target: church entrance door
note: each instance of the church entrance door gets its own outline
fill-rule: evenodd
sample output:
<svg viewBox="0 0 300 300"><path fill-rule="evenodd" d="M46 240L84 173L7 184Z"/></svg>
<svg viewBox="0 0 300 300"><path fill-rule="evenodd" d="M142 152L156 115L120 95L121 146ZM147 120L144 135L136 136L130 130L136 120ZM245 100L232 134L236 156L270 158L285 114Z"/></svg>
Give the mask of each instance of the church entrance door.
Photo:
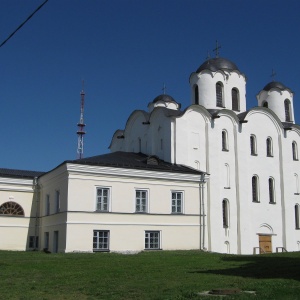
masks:
<svg viewBox="0 0 300 300"><path fill-rule="evenodd" d="M260 254L265 253L272 253L272 236L270 235L259 235L259 240Z"/></svg>

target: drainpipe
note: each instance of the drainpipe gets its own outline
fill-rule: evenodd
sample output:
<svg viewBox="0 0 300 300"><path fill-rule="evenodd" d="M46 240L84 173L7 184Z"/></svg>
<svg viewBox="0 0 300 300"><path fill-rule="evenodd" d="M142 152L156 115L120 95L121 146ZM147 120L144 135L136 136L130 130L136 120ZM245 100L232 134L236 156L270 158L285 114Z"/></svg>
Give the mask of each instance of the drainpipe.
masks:
<svg viewBox="0 0 300 300"><path fill-rule="evenodd" d="M207 181L208 177L207 176L205 176L209 174L202 173L200 179L200 250L204 250L203 251L207 250L205 246L205 233L206 223L205 216L206 218L205 209L205 200L204 195L205 185Z"/></svg>
<svg viewBox="0 0 300 300"><path fill-rule="evenodd" d="M39 235L38 236L39 222L39 195L38 182L37 177L35 177L33 183L33 191L36 203L36 209L35 222L35 226L34 243L34 250L38 250L37 247L37 239Z"/></svg>

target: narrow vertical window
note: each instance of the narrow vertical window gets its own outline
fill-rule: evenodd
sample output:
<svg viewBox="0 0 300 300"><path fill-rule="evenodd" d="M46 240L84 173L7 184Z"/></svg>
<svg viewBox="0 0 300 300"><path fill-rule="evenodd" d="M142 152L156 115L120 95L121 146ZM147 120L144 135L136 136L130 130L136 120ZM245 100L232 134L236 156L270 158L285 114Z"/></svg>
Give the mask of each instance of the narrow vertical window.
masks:
<svg viewBox="0 0 300 300"><path fill-rule="evenodd" d="M228 131L224 130L222 132L222 151L228 151L228 137L227 132Z"/></svg>
<svg viewBox="0 0 300 300"><path fill-rule="evenodd" d="M225 198L222 202L222 207L223 223L223 228L228 228L229 226L229 215L228 200L226 199Z"/></svg>
<svg viewBox="0 0 300 300"><path fill-rule="evenodd" d="M55 194L55 206L56 212L57 214L60 210L60 191L56 191Z"/></svg>
<svg viewBox="0 0 300 300"><path fill-rule="evenodd" d="M298 154L297 143L294 141L293 140L292 147L292 152L293 160L296 161L298 160Z"/></svg>
<svg viewBox="0 0 300 300"><path fill-rule="evenodd" d="M259 202L258 191L258 178L257 176L253 176L252 179L252 201L255 202Z"/></svg>
<svg viewBox="0 0 300 300"><path fill-rule="evenodd" d="M292 121L291 118L291 107L290 102L287 98L284 102L285 116L285 121L289 122Z"/></svg>
<svg viewBox="0 0 300 300"><path fill-rule="evenodd" d="M257 154L256 137L253 135L251 135L250 138L250 147L251 155L252 155L256 156Z"/></svg>
<svg viewBox="0 0 300 300"><path fill-rule="evenodd" d="M263 104L263 108L264 107L268 108L268 102L266 100Z"/></svg>
<svg viewBox="0 0 300 300"><path fill-rule="evenodd" d="M232 110L237 111L239 111L240 110L239 105L239 93L238 89L234 88L232 90Z"/></svg>
<svg viewBox="0 0 300 300"><path fill-rule="evenodd" d="M300 225L299 214L299 204L296 204L295 207L295 227L296 229L300 229Z"/></svg>
<svg viewBox="0 0 300 300"><path fill-rule="evenodd" d="M182 213L183 211L183 193L181 192L172 192L172 213Z"/></svg>
<svg viewBox="0 0 300 300"><path fill-rule="evenodd" d="M195 85L194 89L194 93L195 99L194 97L195 101L195 104L199 104L199 92L198 85Z"/></svg>
<svg viewBox="0 0 300 300"><path fill-rule="evenodd" d="M273 155L272 139L269 137L268 139L267 137L266 144L266 149L267 155L268 157L272 157Z"/></svg>
<svg viewBox="0 0 300 300"><path fill-rule="evenodd" d="M147 213L148 199L148 195L147 190L136 190L136 212L143 213Z"/></svg>
<svg viewBox="0 0 300 300"><path fill-rule="evenodd" d="M219 107L223 107L223 87L221 83L219 82L217 83L216 84L216 106Z"/></svg>
<svg viewBox="0 0 300 300"><path fill-rule="evenodd" d="M49 250L49 232L45 232L44 235L44 250Z"/></svg>
<svg viewBox="0 0 300 300"><path fill-rule="evenodd" d="M274 187L275 187L274 183L274 179L273 178L269 178L268 182L269 190L269 203L274 204L275 202L275 192Z"/></svg>
<svg viewBox="0 0 300 300"><path fill-rule="evenodd" d="M295 172L294 176L295 178L295 193L293 194L299 195L299 181L298 176Z"/></svg>
<svg viewBox="0 0 300 300"><path fill-rule="evenodd" d="M97 197L96 210L99 211L108 212L109 210L110 193L110 189L108 188L97 188Z"/></svg>
<svg viewBox="0 0 300 300"><path fill-rule="evenodd" d="M230 189L230 168L228 164L226 162L225 165L225 175L224 173L225 177L224 175L225 181L225 187L223 188Z"/></svg>

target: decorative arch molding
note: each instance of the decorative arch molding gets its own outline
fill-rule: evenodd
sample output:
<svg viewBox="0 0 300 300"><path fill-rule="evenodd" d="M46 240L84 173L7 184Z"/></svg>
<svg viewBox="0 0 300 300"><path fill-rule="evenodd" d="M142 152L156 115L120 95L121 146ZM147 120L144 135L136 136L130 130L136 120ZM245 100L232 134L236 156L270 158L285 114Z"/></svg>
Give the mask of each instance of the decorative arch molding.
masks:
<svg viewBox="0 0 300 300"><path fill-rule="evenodd" d="M243 116L243 120L247 119L246 118L246 116L248 121L252 114L253 115L257 113L262 113L272 121L279 135L281 135L282 132L284 128L281 121L280 120L276 114L271 110L267 108L263 107L255 107L246 112L247 113Z"/></svg>
<svg viewBox="0 0 300 300"><path fill-rule="evenodd" d="M128 131L130 132L134 123L135 123L136 119L138 119L141 115L145 122L147 122L149 118L149 114L146 112L142 110L136 110L134 111L133 111L127 120L125 127L125 131L124 129L125 135Z"/></svg>
<svg viewBox="0 0 300 300"><path fill-rule="evenodd" d="M273 230L272 226L266 223L263 223L259 226L258 231L257 233L260 234L264 234L273 235L274 233L273 234Z"/></svg>
<svg viewBox="0 0 300 300"><path fill-rule="evenodd" d="M0 207L0 215L13 216L24 216L24 211L22 207L22 206L15 202L11 201L3 203Z"/></svg>
<svg viewBox="0 0 300 300"><path fill-rule="evenodd" d="M201 105L197 105L193 104L194 105L191 105L184 110L181 116L175 116L178 117L182 117L186 115L187 115L192 112L196 112L200 114L204 120L205 122L209 122L211 118L211 114L209 112L205 107Z"/></svg>

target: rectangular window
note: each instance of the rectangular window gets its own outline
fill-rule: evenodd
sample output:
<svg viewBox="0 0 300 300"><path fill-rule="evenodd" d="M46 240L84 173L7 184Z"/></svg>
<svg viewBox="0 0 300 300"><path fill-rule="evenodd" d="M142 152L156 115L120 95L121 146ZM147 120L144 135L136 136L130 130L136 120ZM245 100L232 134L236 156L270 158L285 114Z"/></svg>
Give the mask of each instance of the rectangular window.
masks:
<svg viewBox="0 0 300 300"><path fill-rule="evenodd" d="M46 216L50 215L50 195L48 194L46 195L45 206L45 214Z"/></svg>
<svg viewBox="0 0 300 300"><path fill-rule="evenodd" d="M110 189L108 188L97 188L97 202L96 209L97 211L101 211L108 212L109 210L110 191Z"/></svg>
<svg viewBox="0 0 300 300"><path fill-rule="evenodd" d="M109 236L110 232L106 230L105 231L95 230L93 232L93 251L109 251Z"/></svg>
<svg viewBox="0 0 300 300"><path fill-rule="evenodd" d="M146 231L145 234L145 249L160 249L160 232L158 231Z"/></svg>
<svg viewBox="0 0 300 300"><path fill-rule="evenodd" d="M145 213L147 213L147 209L148 199L147 190L136 190L136 212Z"/></svg>
<svg viewBox="0 0 300 300"><path fill-rule="evenodd" d="M34 249L38 248L38 236L30 236L29 239L29 248L36 248Z"/></svg>
<svg viewBox="0 0 300 300"><path fill-rule="evenodd" d="M183 213L183 193L181 192L172 192L172 213Z"/></svg>
<svg viewBox="0 0 300 300"><path fill-rule="evenodd" d="M56 191L55 198L55 204L56 212L57 214L60 210L60 192L58 191Z"/></svg>
<svg viewBox="0 0 300 300"><path fill-rule="evenodd" d="M44 250L50 250L48 249L49 247L49 232L45 232L44 235Z"/></svg>

